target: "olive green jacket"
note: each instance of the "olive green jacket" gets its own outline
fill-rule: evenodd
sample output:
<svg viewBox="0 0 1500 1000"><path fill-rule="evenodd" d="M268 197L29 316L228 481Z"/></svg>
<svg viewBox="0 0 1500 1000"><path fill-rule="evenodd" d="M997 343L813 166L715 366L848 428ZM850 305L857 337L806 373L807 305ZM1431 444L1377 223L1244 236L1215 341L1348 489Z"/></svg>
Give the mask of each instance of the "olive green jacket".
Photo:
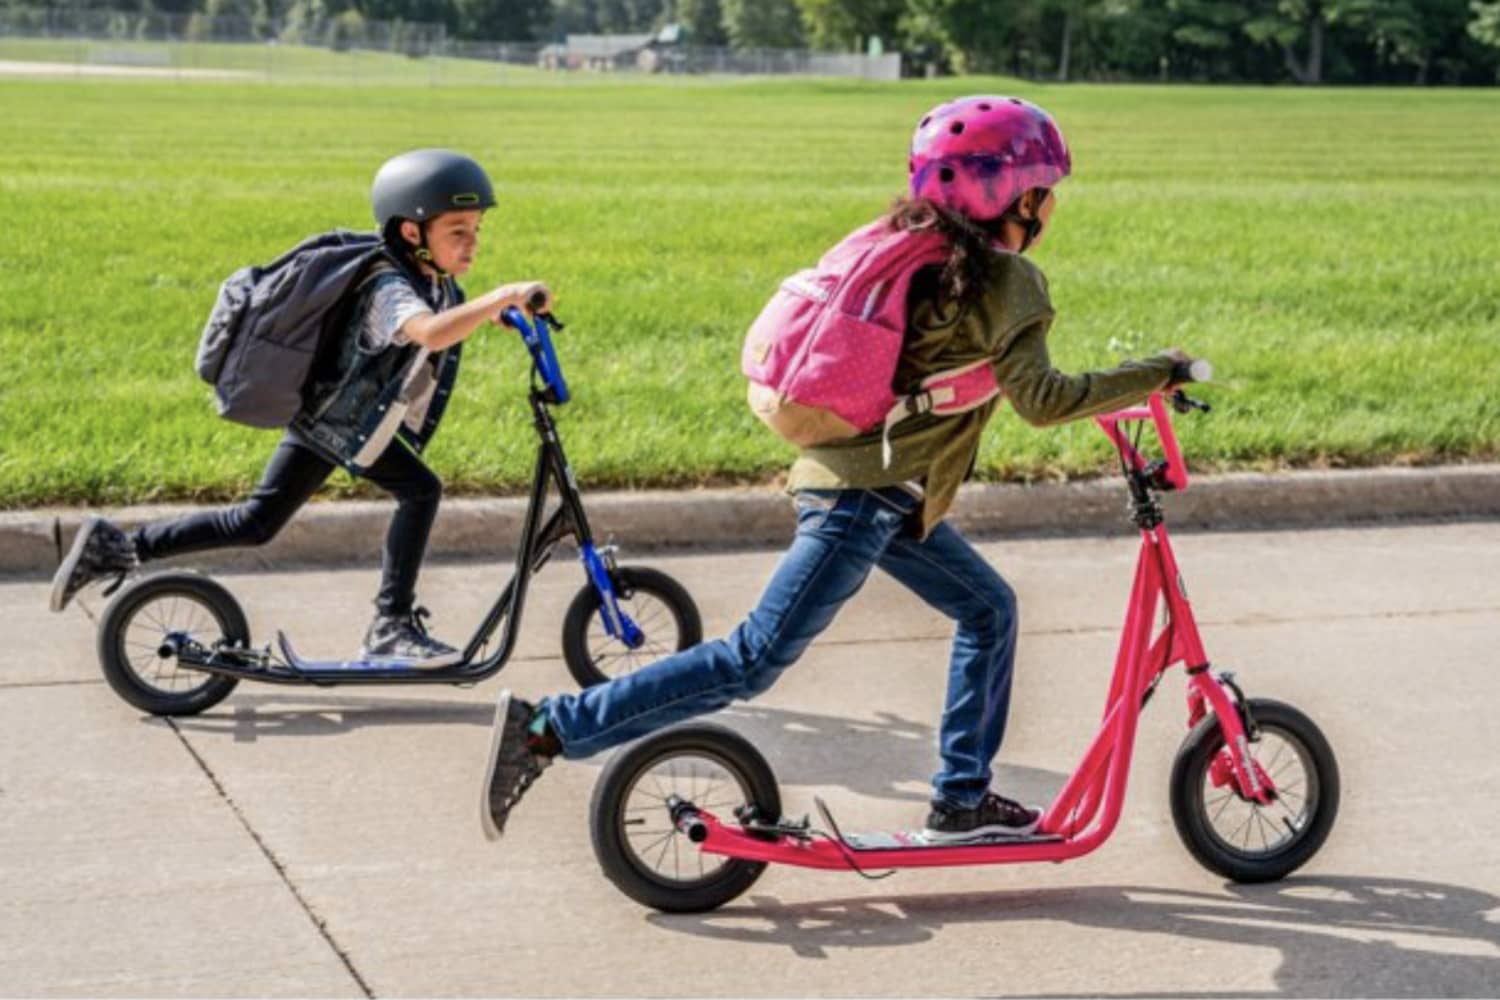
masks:
<svg viewBox="0 0 1500 1000"><path fill-rule="evenodd" d="M853 438L804 449L790 471L787 490L861 488L914 484L921 486L920 532L924 538L948 513L959 487L974 466L982 431L1002 399L1030 424L1043 426L1084 418L1134 404L1169 382L1174 361L1164 354L1108 370L1069 376L1051 365L1046 339L1054 316L1045 277L1033 263L1017 253L995 253L983 297L966 307L939 301L936 268L919 274L911 286L911 316L893 387L899 394L913 390L923 377L985 359L991 359L1002 396L968 412L947 416L923 414L898 423L891 437L892 461L883 467L881 428Z"/></svg>

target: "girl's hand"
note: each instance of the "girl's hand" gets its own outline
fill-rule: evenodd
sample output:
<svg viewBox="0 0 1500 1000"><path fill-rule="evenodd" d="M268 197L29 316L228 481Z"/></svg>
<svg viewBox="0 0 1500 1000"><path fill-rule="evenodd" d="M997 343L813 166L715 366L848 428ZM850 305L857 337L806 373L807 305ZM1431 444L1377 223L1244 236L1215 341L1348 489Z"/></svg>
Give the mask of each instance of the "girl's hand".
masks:
<svg viewBox="0 0 1500 1000"><path fill-rule="evenodd" d="M1173 347L1160 352L1174 361L1173 371L1165 388L1169 390L1196 380L1192 373L1192 369L1197 359L1180 349Z"/></svg>

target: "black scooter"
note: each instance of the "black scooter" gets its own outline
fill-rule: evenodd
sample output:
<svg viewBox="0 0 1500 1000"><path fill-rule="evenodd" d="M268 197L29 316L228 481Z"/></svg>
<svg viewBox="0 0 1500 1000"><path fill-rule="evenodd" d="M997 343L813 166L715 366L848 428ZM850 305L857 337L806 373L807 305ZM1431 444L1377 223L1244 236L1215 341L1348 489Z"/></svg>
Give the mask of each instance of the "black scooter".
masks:
<svg viewBox="0 0 1500 1000"><path fill-rule="evenodd" d="M571 603L563 623L563 652L569 670L581 686L589 686L701 641L701 618L687 590L666 574L649 568L616 566L612 547L596 547L573 473L565 456L549 406L565 404L571 398L552 344L551 331L563 326L550 315L511 308L501 318L520 333L532 358L530 401L539 450L514 574L464 649L458 664L425 670L411 662L309 661L298 655L286 635L278 630L275 645L253 648L246 618L238 602L224 586L197 572L171 571L144 576L122 589L110 603L101 622L98 649L104 676L115 692L134 707L161 716L194 715L220 702L243 680L295 685L412 684L471 685L497 674L513 653L530 578L549 561L558 542L571 537L579 548L588 581ZM561 503L544 521L550 483L556 485ZM504 629L495 652L483 657L483 649L503 622Z"/></svg>

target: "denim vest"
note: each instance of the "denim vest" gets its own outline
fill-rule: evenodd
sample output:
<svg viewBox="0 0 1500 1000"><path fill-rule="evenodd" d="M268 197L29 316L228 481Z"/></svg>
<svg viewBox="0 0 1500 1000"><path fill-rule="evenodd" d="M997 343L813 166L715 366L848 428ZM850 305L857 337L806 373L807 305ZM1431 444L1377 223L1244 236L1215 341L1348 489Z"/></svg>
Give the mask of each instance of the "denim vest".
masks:
<svg viewBox="0 0 1500 1000"><path fill-rule="evenodd" d="M461 343L421 359L421 349L413 344L371 352L362 345L358 328L371 303L375 276L398 271L414 279L412 285L435 312L443 303L434 300L429 283L385 254L377 259L361 278L350 309L334 321L341 332L306 384L303 405L288 428L298 441L359 476L374 460L357 461L406 389L419 379L436 378L437 384L420 429L414 432L402 422L394 434L419 455L435 432L445 410L455 382L461 358ZM445 278L448 297L454 305L465 300L462 291L451 278ZM418 365L430 371L417 371Z"/></svg>

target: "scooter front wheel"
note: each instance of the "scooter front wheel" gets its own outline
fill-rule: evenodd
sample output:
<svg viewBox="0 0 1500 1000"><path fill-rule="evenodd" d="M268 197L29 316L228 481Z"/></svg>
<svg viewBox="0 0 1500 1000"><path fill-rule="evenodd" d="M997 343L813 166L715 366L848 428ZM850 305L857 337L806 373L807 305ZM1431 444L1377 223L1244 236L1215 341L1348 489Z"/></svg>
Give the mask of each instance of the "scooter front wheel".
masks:
<svg viewBox="0 0 1500 1000"><path fill-rule="evenodd" d="M1182 743L1174 763L1171 780L1172 816L1181 839L1196 859L1208 869L1240 883L1278 881L1311 859L1330 834L1339 806L1340 784L1336 760L1327 739L1308 717L1290 705L1267 699L1251 699L1246 703L1260 735L1247 749L1277 789L1276 799L1267 806L1241 795L1222 755L1229 753L1217 718L1211 714L1199 722Z"/></svg>
<svg viewBox="0 0 1500 1000"><path fill-rule="evenodd" d="M574 598L564 618L562 642L565 661L573 677L584 688L633 672L648 663L702 642L702 625L697 606L684 587L668 574L646 567L616 568L610 575L620 611L631 619L642 633L642 642L634 648L607 629L601 611L601 596L592 584L586 585Z"/></svg>
<svg viewBox="0 0 1500 1000"><path fill-rule="evenodd" d="M607 763L595 787L591 805L591 832L595 852L606 876L625 894L643 905L665 912L703 912L720 906L745 892L765 870L765 863L704 853L676 827L671 804L679 800L731 823L739 809L752 806L756 815L776 819L781 815L779 792L770 766L749 741L732 731L714 724L691 724L672 728L620 750Z"/></svg>
<svg viewBox="0 0 1500 1000"><path fill-rule="evenodd" d="M249 646L250 631L241 607L227 589L209 578L190 572L167 572L146 577L119 592L107 608L100 626L97 648L102 671L110 687L129 704L157 716L195 715L219 703L237 686L237 680L179 666L174 648L190 641L207 648L222 639L239 646Z"/></svg>

